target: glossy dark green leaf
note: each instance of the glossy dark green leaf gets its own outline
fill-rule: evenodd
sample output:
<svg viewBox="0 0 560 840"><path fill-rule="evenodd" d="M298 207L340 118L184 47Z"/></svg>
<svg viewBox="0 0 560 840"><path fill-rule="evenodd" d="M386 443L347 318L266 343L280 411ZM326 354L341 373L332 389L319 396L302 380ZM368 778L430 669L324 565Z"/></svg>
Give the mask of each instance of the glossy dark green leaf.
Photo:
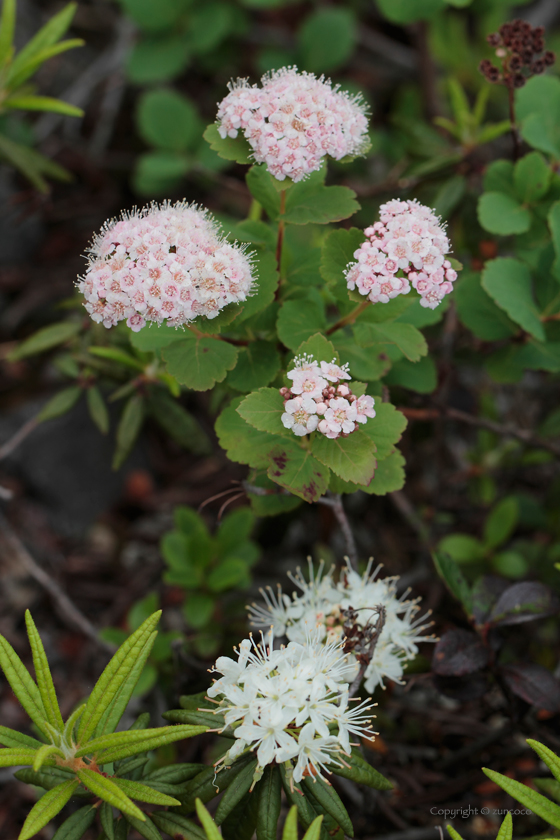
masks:
<svg viewBox="0 0 560 840"><path fill-rule="evenodd" d="M52 840L80 840L88 828L95 822L96 810L92 805L86 805L75 812L63 822L53 836ZM112 836L108 836L108 840L113 840Z"/></svg>
<svg viewBox="0 0 560 840"><path fill-rule="evenodd" d="M217 825L221 825L237 805L245 796L249 791L253 783L253 777L258 762L255 759L247 764L230 784L222 797L214 818Z"/></svg>
<svg viewBox="0 0 560 840"><path fill-rule="evenodd" d="M265 769L257 790L259 800L256 832L258 840L276 840L281 807L281 797L282 783L279 768L275 765L269 765Z"/></svg>

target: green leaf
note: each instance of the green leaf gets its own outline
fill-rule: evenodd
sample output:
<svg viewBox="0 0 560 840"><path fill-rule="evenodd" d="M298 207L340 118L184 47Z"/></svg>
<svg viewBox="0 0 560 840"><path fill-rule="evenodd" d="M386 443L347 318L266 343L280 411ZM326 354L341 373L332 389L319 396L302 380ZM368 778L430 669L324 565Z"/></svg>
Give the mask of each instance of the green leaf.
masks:
<svg viewBox="0 0 560 840"><path fill-rule="evenodd" d="M75 14L77 7L77 3L72 2L65 6L46 23L20 51L12 64L17 70L24 64L48 47L53 46L65 33L69 27Z"/></svg>
<svg viewBox="0 0 560 840"><path fill-rule="evenodd" d="M24 747L32 749L37 749L43 746L43 743L31 737L17 731L4 726L0 726L0 745L8 747Z"/></svg>
<svg viewBox="0 0 560 840"><path fill-rule="evenodd" d="M298 840L297 823L297 808L294 804L289 811L285 821L282 836L282 840Z"/></svg>
<svg viewBox="0 0 560 840"><path fill-rule="evenodd" d="M189 451L199 454L210 454L212 447L208 437L194 417L175 399L159 388L150 398L148 404L150 412L159 425L180 445Z"/></svg>
<svg viewBox="0 0 560 840"><path fill-rule="evenodd" d="M145 366L140 360L123 351L118 348L113 347L89 346L88 352L97 357L113 361L119 364L137 371L143 371Z"/></svg>
<svg viewBox="0 0 560 840"><path fill-rule="evenodd" d="M161 36L143 37L134 44L128 53L125 64L127 75L130 81L136 84L141 85L167 81L183 72L188 66L191 60L192 51L188 36L183 32L179 31Z"/></svg>
<svg viewBox="0 0 560 840"><path fill-rule="evenodd" d="M271 388L262 388L246 396L239 405L237 409L238 414L249 424L260 431L267 432L276 435L286 435L287 431L282 422L281 417L284 412L284 406L282 397L277 389Z"/></svg>
<svg viewBox="0 0 560 840"><path fill-rule="evenodd" d="M312 793L322 807L334 820L343 830L346 835L353 837L354 833L352 822L340 798L332 786L327 784L321 777L313 779L307 777L302 780L302 787Z"/></svg>
<svg viewBox="0 0 560 840"><path fill-rule="evenodd" d="M109 415L107 407L100 390L96 386L92 386L86 390L87 405L89 413L92 420L102 434L107 434L109 427Z"/></svg>
<svg viewBox="0 0 560 840"><path fill-rule="evenodd" d="M22 59L23 49L17 56L10 66L7 77L7 85L12 89L18 88L21 85L44 63L49 59L64 52L84 45L84 41L80 39L69 39L58 43L39 52L33 57L23 62Z"/></svg>
<svg viewBox="0 0 560 840"><path fill-rule="evenodd" d="M302 500L297 497L285 492L270 480L267 475L262 473L254 477L251 483L257 487L261 487L268 492L264 495L248 492L247 495L251 503L252 510L258 517L273 516L293 510L299 506Z"/></svg>
<svg viewBox="0 0 560 840"><path fill-rule="evenodd" d="M354 191L345 186L328 186L318 185L309 181L303 181L287 192L285 213L284 218L285 222L298 225L312 224L325 224L343 220L355 214L360 208Z"/></svg>
<svg viewBox="0 0 560 840"><path fill-rule="evenodd" d="M350 57L354 49L356 38L356 18L350 9L331 7L317 9L309 14L300 28L298 34L299 47L302 69L320 74L330 72L339 68L345 64Z"/></svg>
<svg viewBox="0 0 560 840"><path fill-rule="evenodd" d="M102 802L99 810L100 822L107 839L108 840L115 840L113 813L112 806L107 802Z"/></svg>
<svg viewBox="0 0 560 840"><path fill-rule="evenodd" d="M523 138L528 144L539 150L552 155L556 158L560 158L560 80L553 76L537 76L527 81L527 84L516 92L516 116L521 125L520 131Z"/></svg>
<svg viewBox="0 0 560 840"><path fill-rule="evenodd" d="M375 405L376 414L374 418L368 418L367 422L362 426L362 431L372 439L377 449L376 455L378 462L382 461L392 453L395 445L401 438L403 432L407 425L406 417L391 404L382 402L376 398Z"/></svg>
<svg viewBox="0 0 560 840"><path fill-rule="evenodd" d="M497 306L482 287L479 273L472 273L463 277L455 289L455 298L458 316L461 322L478 338L488 341L493 341L511 337L517 332L517 327L508 317L504 311Z"/></svg>
<svg viewBox="0 0 560 840"><path fill-rule="evenodd" d="M340 362L339 354L336 351L333 343L320 333L316 333L301 344L296 351L296 356L309 355L313 356L318 362L323 361L331 362L334 359L336 363Z"/></svg>
<svg viewBox="0 0 560 840"><path fill-rule="evenodd" d="M225 449L229 459L259 469L266 469L269 464L269 454L275 446L282 443L282 437L257 430L243 419L236 409L242 399L236 399L225 409L221 413L216 420L215 429L220 445Z"/></svg>
<svg viewBox="0 0 560 840"><path fill-rule="evenodd" d="M352 375L366 381L376 381L386 374L392 364L383 346L360 347L354 338L338 330L332 337L332 342L341 359L349 364Z"/></svg>
<svg viewBox="0 0 560 840"><path fill-rule="evenodd" d="M193 737L206 731L206 727L198 726L173 726L159 728L155 734L140 741L129 743L124 743L111 749L107 749L99 753L97 757L99 764L107 764L124 759L142 752L153 750L171 743L175 741Z"/></svg>
<svg viewBox="0 0 560 840"><path fill-rule="evenodd" d="M512 840L513 832L513 826L511 812L507 812L505 817L501 825L497 835L496 840Z"/></svg>
<svg viewBox="0 0 560 840"><path fill-rule="evenodd" d="M215 607L215 600L212 595L198 592L192 595L184 606L183 612L188 625L194 629L200 629L206 626L212 618Z"/></svg>
<svg viewBox="0 0 560 840"><path fill-rule="evenodd" d="M279 281L279 276L276 263L275 255L271 253L264 253L254 260L254 267L257 278L255 293L250 296L243 304L243 308L237 320L238 323L242 323L267 307L274 301Z"/></svg>
<svg viewBox="0 0 560 840"><path fill-rule="evenodd" d="M469 586L460 569L452 558L448 554L437 552L433 552L432 557L437 571L451 593L461 602L467 613L470 616L472 612L472 594Z"/></svg>
<svg viewBox="0 0 560 840"><path fill-rule="evenodd" d="M124 793L128 797L144 802L161 806L177 806L181 804L180 801L157 790L149 786L136 781L115 777L113 781Z"/></svg>
<svg viewBox="0 0 560 840"><path fill-rule="evenodd" d="M114 807L118 808L123 814L131 815L144 822L145 816L143 813L121 790L115 781L89 768L77 769L76 774L84 786L94 794Z"/></svg>
<svg viewBox="0 0 560 840"><path fill-rule="evenodd" d="M548 223L551 233L556 257L553 268L553 273L556 279L560 281L560 200L551 205L548 217Z"/></svg>
<svg viewBox="0 0 560 840"><path fill-rule="evenodd" d="M446 827L450 836L451 836L452 840L463 840L462 836L450 825L447 825Z"/></svg>
<svg viewBox="0 0 560 840"><path fill-rule="evenodd" d="M86 805L75 812L61 825L53 836L52 840L80 840L86 831L95 821L96 809L91 805ZM113 840L111 837L107 840Z"/></svg>
<svg viewBox="0 0 560 840"><path fill-rule="evenodd" d="M163 349L162 354L164 359L167 363L169 373L182 384L194 390L201 391L209 390L217 382L222 382L228 371L234 368L237 359L238 351L233 345L215 338L200 336L191 333L186 335L182 341L174 343Z"/></svg>
<svg viewBox="0 0 560 840"><path fill-rule="evenodd" d="M70 411L77 402L83 392L82 388L78 386L73 386L62 390L58 393L46 403L36 417L37 422L44 422L48 420L54 419Z"/></svg>
<svg viewBox="0 0 560 840"><path fill-rule="evenodd" d="M109 762L106 758L107 753L112 753L116 750L122 751L120 747L134 749L128 754L132 755L140 751L136 748L146 742L151 742L161 737L164 741L171 735L177 735L176 740L182 737L191 737L193 726L174 727L168 726L145 729L138 729L115 732L108 732L90 740L75 753L78 758L87 755L98 755L100 764L102 758L104 764Z"/></svg>
<svg viewBox="0 0 560 840"><path fill-rule="evenodd" d="M352 749L351 756L344 755L344 760L345 764L338 766L333 763L329 767L332 772L336 774L360 784L379 790L390 790L393 786L387 779L370 765L361 755L356 749Z"/></svg>
<svg viewBox="0 0 560 840"><path fill-rule="evenodd" d="M8 356L8 361L15 361L43 352L61 344L65 343L78 334L81 328L80 324L68 321L63 321L41 329L16 347Z"/></svg>
<svg viewBox="0 0 560 840"><path fill-rule="evenodd" d="M486 169L483 181L483 185L485 193L492 192L504 193L515 199L514 174L514 164L507 160L498 160L491 163Z"/></svg>
<svg viewBox="0 0 560 840"><path fill-rule="evenodd" d="M375 344L394 344L411 362L416 362L429 351L424 337L412 324L393 322L379 324L357 323L354 327L354 332L357 342L365 347Z"/></svg>
<svg viewBox="0 0 560 840"><path fill-rule="evenodd" d="M211 149L215 151L221 158L243 164L247 164L251 163L253 151L249 143L240 130L236 138L227 137L224 139L220 136L217 124L214 123L207 126L203 134L204 139L209 143Z"/></svg>
<svg viewBox="0 0 560 840"><path fill-rule="evenodd" d="M148 815L144 815L144 819L142 822L129 814L127 817L127 821L135 831L147 840L163 840L160 833Z"/></svg>
<svg viewBox="0 0 560 840"><path fill-rule="evenodd" d="M256 832L257 840L276 840L281 807L281 797L282 783L278 766L270 765L265 768L262 779L259 783L257 789L259 799Z"/></svg>
<svg viewBox="0 0 560 840"><path fill-rule="evenodd" d="M46 790L50 790L61 783L73 779L74 775L72 771L54 765L54 761L47 761L48 766L43 765L43 767L40 771L36 772L29 767L25 767L14 773L17 778L25 783L44 788Z"/></svg>
<svg viewBox="0 0 560 840"><path fill-rule="evenodd" d="M27 633L32 653L38 688L49 723L57 730L62 731L64 727L48 662L42 641L29 611L25 611L25 618Z"/></svg>
<svg viewBox="0 0 560 840"><path fill-rule="evenodd" d="M235 807L249 791L252 785L254 773L258 762L254 760L245 766L228 787L220 801L218 808L215 814L215 823L220 826Z"/></svg>
<svg viewBox="0 0 560 840"><path fill-rule="evenodd" d="M549 778L533 778L532 781L540 792L541 792L551 799L552 799L560 804L560 782Z"/></svg>
<svg viewBox="0 0 560 840"><path fill-rule="evenodd" d="M517 524L519 513L519 504L515 497L511 496L505 498L494 507L485 523L484 532L484 540L486 547L494 549L509 539Z"/></svg>
<svg viewBox="0 0 560 840"><path fill-rule="evenodd" d="M227 377L227 384L235 389L246 393L267 385L275 378L280 369L281 363L280 356L275 346L269 342L257 340L240 350L236 366Z"/></svg>
<svg viewBox="0 0 560 840"><path fill-rule="evenodd" d="M311 502L315 501L327 491L330 474L328 469L315 458L308 449L304 449L290 441L286 441L274 448L270 454L271 463L267 472L270 479L306 501Z"/></svg>
<svg viewBox="0 0 560 840"><path fill-rule="evenodd" d="M53 817L60 812L70 799L79 785L78 780L69 780L46 792L33 807L29 813L26 819L17 840L27 840L42 829Z"/></svg>
<svg viewBox="0 0 560 840"><path fill-rule="evenodd" d="M116 438L116 448L113 460L112 467L116 470L120 468L130 453L137 439L144 419L145 407L144 397L139 394L135 394L130 397L125 406L117 427Z"/></svg>
<svg viewBox="0 0 560 840"><path fill-rule="evenodd" d="M429 20L444 8L445 4L445 0L376 0L377 5L382 15L391 22L399 25L413 23L420 20Z"/></svg>
<svg viewBox="0 0 560 840"><path fill-rule="evenodd" d="M300 821L305 828L309 828L313 823L317 816L316 812L312 805L308 797L304 796L302 791L293 783L293 779L287 779L286 764L280 764L279 766L283 787L288 801L297 808L297 813Z"/></svg>
<svg viewBox="0 0 560 840"><path fill-rule="evenodd" d="M312 822L309 826L304 835L302 840L318 840L322 833L321 830L322 829L323 815L318 815Z"/></svg>
<svg viewBox="0 0 560 840"><path fill-rule="evenodd" d="M81 117L85 114L82 109L55 98L44 96L10 96L3 104L4 108L8 109L12 109L53 112L69 116Z"/></svg>
<svg viewBox="0 0 560 840"><path fill-rule="evenodd" d="M326 328L326 321L323 308L313 300L298 300L285 301L280 308L277 322L278 336L285 346L294 351L305 341L314 334Z"/></svg>
<svg viewBox="0 0 560 840"><path fill-rule="evenodd" d="M39 771L43 764L53 756L55 755L64 758L64 753L57 747L51 744L43 744L37 751L33 763L33 769L35 772Z"/></svg>
<svg viewBox="0 0 560 840"><path fill-rule="evenodd" d="M356 228L352 228L345 230L334 230L325 237L321 251L321 274L323 278L331 287L336 288L339 299L347 300L348 294L344 272L348 264L355 261L354 253L365 240L363 231Z"/></svg>
<svg viewBox="0 0 560 840"><path fill-rule="evenodd" d="M16 13L16 0L4 0L0 17L0 67L8 61L12 53L13 47L13 39L15 27Z"/></svg>
<svg viewBox="0 0 560 840"><path fill-rule="evenodd" d="M532 749L536 752L554 776L556 780L560 782L560 758L551 750L543 744L533 739L527 739L527 742Z"/></svg>
<svg viewBox="0 0 560 840"><path fill-rule="evenodd" d="M159 829L164 831L176 840L205 840L205 835L202 829L194 822L174 812L160 812L156 811L151 813L152 820Z"/></svg>
<svg viewBox="0 0 560 840"><path fill-rule="evenodd" d="M516 164L514 170L514 181L517 198L523 203L532 203L544 197L548 190L551 182L552 172L550 168L542 155L537 152L531 152L519 160Z"/></svg>
<svg viewBox="0 0 560 840"><path fill-rule="evenodd" d="M245 559L241 557L228 557L219 563L210 573L207 578L206 583L211 592L216 593L220 593L236 587L240 588L244 588L250 584L250 577L248 573L248 565Z"/></svg>
<svg viewBox="0 0 560 840"><path fill-rule="evenodd" d="M36 751L29 748L21 747L16 747L12 748L0 749L0 767L7 767L21 765L32 765L36 755Z"/></svg>
<svg viewBox="0 0 560 840"><path fill-rule="evenodd" d="M373 440L360 429L347 436L331 440L321 434L315 434L312 445L312 453L317 459L345 481L350 481L360 485L368 485L373 477L376 466L375 447Z"/></svg>
<svg viewBox="0 0 560 840"><path fill-rule="evenodd" d="M137 158L133 175L133 184L135 191L143 195L160 195L166 192L173 191L192 168L192 160L184 153L159 150L142 154Z"/></svg>
<svg viewBox="0 0 560 840"><path fill-rule="evenodd" d="M114 706L119 705L126 699L125 707L134 687L127 686L127 680L134 669L137 661L141 658L148 641L152 639L153 633L161 616L160 610L148 618L120 647L109 662L96 684L88 700L79 724L77 739L77 744L83 744L91 738L101 720Z"/></svg>
<svg viewBox="0 0 560 840"><path fill-rule="evenodd" d="M513 321L539 341L545 341L545 333L533 298L531 278L528 270L524 264L512 258L497 258L486 263L482 276L482 286L501 309L505 311Z"/></svg>
<svg viewBox="0 0 560 840"><path fill-rule="evenodd" d="M450 534L442 539L438 545L438 551L448 554L452 559L458 563L476 562L484 559L485 553L484 545L476 538L469 535L459 534Z"/></svg>
<svg viewBox="0 0 560 840"><path fill-rule="evenodd" d="M523 233L529 230L531 223L531 216L528 210L512 197L504 193L496 192L487 192L480 196L478 203L478 219L483 228L493 234L506 235Z"/></svg>
<svg viewBox="0 0 560 840"><path fill-rule="evenodd" d="M367 493L375 495L383 495L401 489L405 483L405 459L399 451L395 451L390 454L383 460L378 462L373 479L366 488L358 487Z"/></svg>
<svg viewBox="0 0 560 840"><path fill-rule="evenodd" d="M246 178L247 185L251 194L262 206L269 218L273 221L278 218L280 207L280 198L279 193L274 183L275 179L269 174L265 166L253 165L247 173Z"/></svg>
<svg viewBox="0 0 560 840"><path fill-rule="evenodd" d="M139 98L136 120L139 133L144 141L166 151L179 152L194 149L198 142L202 127L197 108L189 99L172 89L161 89L146 92Z"/></svg>
<svg viewBox="0 0 560 840"><path fill-rule="evenodd" d="M128 329L128 337L133 347L144 352L161 349L176 341L184 340L186 336L186 331L182 328L169 327L166 325L158 325L151 323L137 332Z"/></svg>
<svg viewBox="0 0 560 840"><path fill-rule="evenodd" d="M182 0L160 0L157 10L149 0L119 0L122 7L142 31L151 32L157 32L175 29L188 4Z"/></svg>
<svg viewBox="0 0 560 840"><path fill-rule="evenodd" d="M540 794L523 784L488 768L482 768L485 775L497 784L518 802L542 818L548 823L556 828L560 828L560 806L556 805Z"/></svg>
<svg viewBox="0 0 560 840"><path fill-rule="evenodd" d="M44 734L48 734L46 727L47 717L39 690L18 655L6 639L0 635L0 665L15 695L31 719Z"/></svg>
<svg viewBox="0 0 560 840"><path fill-rule="evenodd" d="M225 767L216 775L215 767L206 767L194 778L185 785L185 792L181 798L183 803L180 813L187 813L194 810L196 798L206 802L215 797L217 793L225 790L242 770L248 761L252 761L254 757L250 754L237 759L231 767Z"/></svg>
<svg viewBox="0 0 560 840"><path fill-rule="evenodd" d="M214 821L200 799L196 799L196 811L204 829L208 840L222 840L222 836L217 827Z"/></svg>

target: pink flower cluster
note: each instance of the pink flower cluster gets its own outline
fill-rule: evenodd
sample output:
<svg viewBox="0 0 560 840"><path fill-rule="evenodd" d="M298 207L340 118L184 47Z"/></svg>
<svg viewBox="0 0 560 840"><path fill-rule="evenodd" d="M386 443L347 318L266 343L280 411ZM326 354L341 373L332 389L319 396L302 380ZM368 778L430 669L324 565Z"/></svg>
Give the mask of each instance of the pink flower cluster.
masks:
<svg viewBox="0 0 560 840"><path fill-rule="evenodd" d="M348 365L338 366L334 361L317 363L312 356L303 356L295 359L295 368L286 375L293 382L291 388L281 388L280 392L284 399L285 412L281 416L283 425L299 437L316 430L331 439L347 436L358 429L360 424L366 423L367 419L375 417L374 399L370 396L365 395L358 397L352 393L350 386L343 380L350 380Z"/></svg>
<svg viewBox="0 0 560 840"><path fill-rule="evenodd" d="M440 219L427 207L414 200L402 201L396 199L380 206L380 221L365 229L366 241L353 253L358 262L350 264L345 271L348 289L356 289L373 303L385 303L400 294L407 294L412 286L419 292L421 306L435 309L443 298L452 291L457 274L444 255L450 251L450 244Z"/></svg>
<svg viewBox="0 0 560 840"><path fill-rule="evenodd" d="M84 277L79 279L77 286L84 296L86 308L93 320L109 328L125 318L131 330L138 331L150 320L159 324L166 320L169 326L181 326L200 316L214 318L224 306L232 302L245 300L251 291L253 282L250 258L242 249L224 239L217 224L206 211L183 202L150 205L123 215L120 220L108 222L94 240L89 250L89 264Z"/></svg>
<svg viewBox="0 0 560 840"><path fill-rule="evenodd" d="M245 78L229 84L230 92L219 105L217 120L221 137L235 138L241 130L253 149L255 162L266 164L269 171L276 179L283 180L288 177L297 182L320 168L326 154L338 160L348 155L359 155L368 146L366 107L359 96L353 96L334 87L330 81L307 72L299 73L296 67L287 67L262 76L262 89L256 85L250 86Z"/></svg>

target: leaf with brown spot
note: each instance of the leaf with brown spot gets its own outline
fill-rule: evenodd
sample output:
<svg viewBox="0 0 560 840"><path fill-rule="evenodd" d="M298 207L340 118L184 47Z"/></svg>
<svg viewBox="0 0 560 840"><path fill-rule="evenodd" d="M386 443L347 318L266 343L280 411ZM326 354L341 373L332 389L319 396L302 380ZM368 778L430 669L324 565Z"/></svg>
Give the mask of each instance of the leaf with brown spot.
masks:
<svg viewBox="0 0 560 840"><path fill-rule="evenodd" d="M324 494L328 487L330 476L329 470L314 457L309 450L302 448L295 443L288 442L276 447L270 453L271 462L268 471L269 478L286 489L308 502L314 502Z"/></svg>

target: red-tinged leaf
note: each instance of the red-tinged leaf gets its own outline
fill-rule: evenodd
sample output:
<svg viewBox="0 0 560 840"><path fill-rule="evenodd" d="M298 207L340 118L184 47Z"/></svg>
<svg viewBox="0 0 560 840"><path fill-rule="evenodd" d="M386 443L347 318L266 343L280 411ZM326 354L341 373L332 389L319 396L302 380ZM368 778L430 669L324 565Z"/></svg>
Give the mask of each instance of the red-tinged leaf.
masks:
<svg viewBox="0 0 560 840"><path fill-rule="evenodd" d="M432 661L432 671L442 676L452 676L461 677L479 670L486 666L488 662L488 650L476 634L467 630L459 629L453 629L444 634L436 645Z"/></svg>
<svg viewBox="0 0 560 840"><path fill-rule="evenodd" d="M494 606L489 617L489 621L496 625L502 626L522 623L535 620L550 615L557 615L560 611L560 604L558 599L548 587L538 582L521 582L513 585L504 591Z"/></svg>
<svg viewBox="0 0 560 840"><path fill-rule="evenodd" d="M325 493L328 487L330 475L330 471L314 457L308 449L303 449L295 443L287 442L276 447L270 453L271 464L268 469L268 478L310 503L315 501Z"/></svg>
<svg viewBox="0 0 560 840"><path fill-rule="evenodd" d="M560 682L545 668L538 664L528 663L520 665L505 666L500 669L500 673L510 690L527 702L536 707L552 713L560 712Z"/></svg>
<svg viewBox="0 0 560 840"><path fill-rule="evenodd" d="M491 575L484 575L477 580L473 586L472 591L472 615L477 625L483 625L487 619L492 607L503 593L510 585L508 581L502 578Z"/></svg>

